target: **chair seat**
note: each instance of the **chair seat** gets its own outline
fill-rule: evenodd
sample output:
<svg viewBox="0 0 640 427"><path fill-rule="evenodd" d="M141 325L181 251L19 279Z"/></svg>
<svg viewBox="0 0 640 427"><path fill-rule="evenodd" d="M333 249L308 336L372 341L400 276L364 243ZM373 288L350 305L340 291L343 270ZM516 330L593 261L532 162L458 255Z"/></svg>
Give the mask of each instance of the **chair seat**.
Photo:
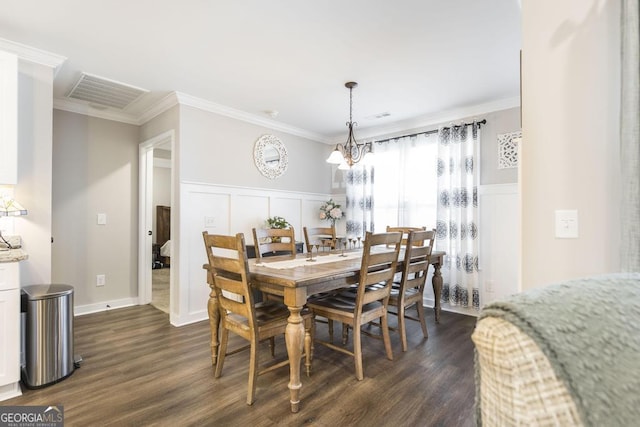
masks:
<svg viewBox="0 0 640 427"><path fill-rule="evenodd" d="M255 318L258 327L262 326L269 323L274 323L280 321L286 323L289 314L288 308L283 304L276 301L266 301L255 304ZM227 317L227 320L236 324L241 325L248 330L249 327L247 318L239 314L229 313Z"/></svg>
<svg viewBox="0 0 640 427"><path fill-rule="evenodd" d="M329 295L319 298L311 300L306 305L313 311L321 310L324 308L336 311L343 311L346 313L351 313L355 310L356 304L356 293L347 291L334 295ZM369 312L382 307L382 303L375 301L362 306L362 312Z"/></svg>
<svg viewBox="0 0 640 427"><path fill-rule="evenodd" d="M269 300L261 302L255 304L256 315L256 319L258 323L273 321L277 319L282 318L286 321L289 316L289 311L286 305L281 302L273 300Z"/></svg>
<svg viewBox="0 0 640 427"><path fill-rule="evenodd" d="M420 294L419 290L415 288L410 288L412 289L406 289L404 293L405 299L409 299ZM392 287L390 294L390 299L395 299L399 298L400 294L400 289L398 288Z"/></svg>

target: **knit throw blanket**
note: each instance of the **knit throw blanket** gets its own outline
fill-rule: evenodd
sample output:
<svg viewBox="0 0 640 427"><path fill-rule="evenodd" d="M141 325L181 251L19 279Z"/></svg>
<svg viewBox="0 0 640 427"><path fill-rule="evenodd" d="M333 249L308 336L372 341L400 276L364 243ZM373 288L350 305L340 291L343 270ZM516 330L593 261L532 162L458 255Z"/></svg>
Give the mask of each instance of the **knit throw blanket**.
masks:
<svg viewBox="0 0 640 427"><path fill-rule="evenodd" d="M482 310L478 320L487 317L498 317L510 322L532 338L549 360L557 376L565 385L576 405L585 426L623 426L640 425L640 273L622 273L564 282L515 295L504 301L491 303ZM479 369L476 363L476 411L478 426L481 422L480 416Z"/></svg>

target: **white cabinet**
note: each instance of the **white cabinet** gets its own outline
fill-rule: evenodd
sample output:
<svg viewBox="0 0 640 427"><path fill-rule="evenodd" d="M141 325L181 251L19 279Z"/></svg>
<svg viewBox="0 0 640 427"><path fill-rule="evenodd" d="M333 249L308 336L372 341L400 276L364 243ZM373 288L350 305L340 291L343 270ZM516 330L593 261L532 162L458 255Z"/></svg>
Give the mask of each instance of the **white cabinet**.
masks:
<svg viewBox="0 0 640 427"><path fill-rule="evenodd" d="M20 375L20 301L19 268L18 262L11 262L7 263L0 263L0 350L0 396L0 401L21 394L19 385Z"/></svg>
<svg viewBox="0 0 640 427"><path fill-rule="evenodd" d="M18 59L16 55L4 51L0 51L0 159L2 159L2 166L0 169L0 185L5 184L17 184L17 170L18 162L17 152L18 146L17 137L18 121L17 123L18 100L17 88L18 84Z"/></svg>

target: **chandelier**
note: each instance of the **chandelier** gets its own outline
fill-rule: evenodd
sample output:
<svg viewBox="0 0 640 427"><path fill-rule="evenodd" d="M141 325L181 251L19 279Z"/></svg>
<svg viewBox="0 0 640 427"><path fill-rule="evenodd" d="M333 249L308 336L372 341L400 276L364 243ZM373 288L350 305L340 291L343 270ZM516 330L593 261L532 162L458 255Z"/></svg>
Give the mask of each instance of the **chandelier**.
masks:
<svg viewBox="0 0 640 427"><path fill-rule="evenodd" d="M335 149L325 161L332 164L339 164L339 169L343 170L351 168L355 164L364 159L363 163L367 163L372 155L372 143L358 143L355 138L353 132L353 127L358 125L352 119L352 89L358 86L356 82L346 82L345 87L349 89L350 106L349 107L349 120L346 124L349 130L347 139L344 144L338 143Z"/></svg>

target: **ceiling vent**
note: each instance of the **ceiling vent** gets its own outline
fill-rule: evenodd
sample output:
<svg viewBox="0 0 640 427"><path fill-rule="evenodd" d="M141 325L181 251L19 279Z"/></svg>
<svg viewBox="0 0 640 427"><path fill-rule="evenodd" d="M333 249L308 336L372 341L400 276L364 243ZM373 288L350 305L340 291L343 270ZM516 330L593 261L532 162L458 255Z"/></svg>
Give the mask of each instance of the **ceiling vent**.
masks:
<svg viewBox="0 0 640 427"><path fill-rule="evenodd" d="M380 119L391 116L391 113L387 112L384 112L380 113L372 115L365 117L365 119L372 120Z"/></svg>
<svg viewBox="0 0 640 427"><path fill-rule="evenodd" d="M119 109L123 109L143 95L150 91L142 89L90 74L82 73L78 81L66 97L86 101L92 104L102 105Z"/></svg>

